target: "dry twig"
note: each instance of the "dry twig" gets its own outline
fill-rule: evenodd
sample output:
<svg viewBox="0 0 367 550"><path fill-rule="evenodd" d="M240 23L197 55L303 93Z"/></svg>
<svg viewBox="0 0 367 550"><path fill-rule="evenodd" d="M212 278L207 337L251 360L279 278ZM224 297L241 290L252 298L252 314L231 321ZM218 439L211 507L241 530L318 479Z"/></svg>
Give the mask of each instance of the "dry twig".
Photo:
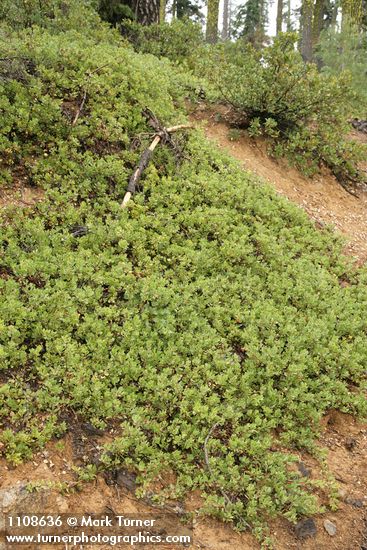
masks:
<svg viewBox="0 0 367 550"><path fill-rule="evenodd" d="M185 129L192 128L192 124L182 124L167 128L163 128L158 131L155 135L153 140L150 145L142 154L138 165L130 178L129 182L121 207L124 208L130 200L132 195L135 193L136 187L140 179L143 172L149 163L149 162L154 150L161 140L166 140L170 135L172 133Z"/></svg>
<svg viewBox="0 0 367 550"><path fill-rule="evenodd" d="M109 65L110 64L105 64L99 67L98 67L92 71L88 72L87 79L87 83L84 89L84 91L82 99L78 109L72 122L72 123L73 128L76 124L84 107L87 97L88 91L88 87L90 80L91 77L96 73L97 73L103 68Z"/></svg>

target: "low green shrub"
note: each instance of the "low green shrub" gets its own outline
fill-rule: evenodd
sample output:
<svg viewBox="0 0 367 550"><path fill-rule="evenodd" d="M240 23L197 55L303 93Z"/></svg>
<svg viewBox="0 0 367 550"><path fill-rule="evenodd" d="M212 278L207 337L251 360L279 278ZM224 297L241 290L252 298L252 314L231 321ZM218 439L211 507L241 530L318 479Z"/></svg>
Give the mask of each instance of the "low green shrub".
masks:
<svg viewBox="0 0 367 550"><path fill-rule="evenodd" d="M337 76L342 72L348 72L350 76L350 84L355 94L353 105L355 116L363 119L367 119L367 75L366 66L367 44L366 32L362 33L355 28L344 25L341 32L331 29L323 32L317 50L318 56L322 65L322 71L326 74Z"/></svg>
<svg viewBox="0 0 367 550"><path fill-rule="evenodd" d="M201 26L188 20L175 20L170 23L156 24L144 27L132 21L126 20L121 24L121 32L132 44L137 51L144 53L149 53L159 57L166 57L176 64L182 64L191 69L196 65L197 61L206 50Z"/></svg>
<svg viewBox="0 0 367 550"><path fill-rule="evenodd" d="M272 140L274 154L287 156L308 175L315 173L321 164L328 166L343 184L361 178L356 164L365 156L365 147L350 140L347 136L350 130L349 120L352 110L354 95L350 88L350 81L347 75L332 76L320 73L315 65L304 63L300 55L295 49L296 35L287 34L276 38L273 45L260 51L247 44L241 43L216 49L210 67L207 71L217 89L217 97L228 102L238 114L239 123L248 127L251 135L264 134Z"/></svg>
<svg viewBox="0 0 367 550"><path fill-rule="evenodd" d="M2 0L0 7L0 21L11 26L14 29L30 28L34 25L47 28L55 32L62 32L73 29L78 29L83 28L84 34L93 29L97 33L103 25L94 9L94 5L93 1L85 0L18 0Z"/></svg>

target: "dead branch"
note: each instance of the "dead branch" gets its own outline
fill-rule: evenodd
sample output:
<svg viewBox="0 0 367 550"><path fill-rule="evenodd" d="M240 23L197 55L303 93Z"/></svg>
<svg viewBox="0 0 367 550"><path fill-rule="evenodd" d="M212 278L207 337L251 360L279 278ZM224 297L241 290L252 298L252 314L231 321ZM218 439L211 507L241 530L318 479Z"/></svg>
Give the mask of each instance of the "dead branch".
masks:
<svg viewBox="0 0 367 550"><path fill-rule="evenodd" d="M76 124L84 107L87 97L88 91L88 87L90 80L91 77L110 64L107 63L103 65L98 67L92 71L88 72L87 77L87 83L84 89L84 91L82 99L78 109L72 122L72 126L75 127Z"/></svg>
<svg viewBox="0 0 367 550"><path fill-rule="evenodd" d="M139 163L129 180L128 186L121 206L123 209L127 204L136 190L137 185L140 179L143 172L149 163L154 150L161 140L165 141L170 134L185 129L192 128L192 124L180 124L172 127L160 129L155 135L153 140L148 148L141 155Z"/></svg>
<svg viewBox="0 0 367 550"><path fill-rule="evenodd" d="M78 109L72 123L73 128L76 124L82 111L84 107L87 96L87 89L85 88L83 97Z"/></svg>

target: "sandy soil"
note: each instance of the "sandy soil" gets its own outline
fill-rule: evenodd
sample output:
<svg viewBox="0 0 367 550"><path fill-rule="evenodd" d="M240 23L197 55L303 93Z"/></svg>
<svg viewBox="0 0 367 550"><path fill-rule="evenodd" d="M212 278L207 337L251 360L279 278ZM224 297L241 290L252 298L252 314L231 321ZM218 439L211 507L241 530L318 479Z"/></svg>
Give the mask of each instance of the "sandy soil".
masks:
<svg viewBox="0 0 367 550"><path fill-rule="evenodd" d="M108 434L98 437L73 433L66 436L61 443L50 442L44 451L37 453L31 462L14 468L0 460L0 490L12 487L18 483L22 484L48 482L70 484L71 493L61 494L54 489L41 503L41 507L33 511L40 513L93 514L119 513L125 515L134 514L156 516L162 513L170 515L177 506L190 512L199 509L201 501L199 494L193 493L183 503L169 502L163 509L135 498L132 492L122 483L110 476L99 476L96 481L84 485L82 490L73 492L75 482L74 465L82 465L81 456L93 457L93 450L110 438ZM319 444L328 450L327 463L339 485L339 510L316 516L317 533L315 537L301 540L296 537L293 526L285 520L272 522L270 530L276 550L359 550L363 548L362 543L366 531L365 518L367 503L367 426L360 425L351 416L332 411L324 420L325 428ZM226 550L260 550L260 544L248 533L236 534L230 526L211 519L199 518L194 519L194 542L189 548L195 549ZM311 456L299 454L299 460L308 471L312 480L320 477L320 465ZM324 524L326 518L337 526L337 534L332 537L325 531ZM321 502L326 502L326 496L320 490L319 497ZM111 547L97 545L89 548L107 549ZM162 547L174 550L179 547L172 546ZM25 548L38 548L35 546L21 546ZM147 549L152 550L154 546L146 545ZM162 479L162 485L168 480Z"/></svg>
<svg viewBox="0 0 367 550"><path fill-rule="evenodd" d="M0 209L11 205L15 206L26 207L32 206L44 198L44 191L38 188L20 185L16 186L6 187L0 188Z"/></svg>

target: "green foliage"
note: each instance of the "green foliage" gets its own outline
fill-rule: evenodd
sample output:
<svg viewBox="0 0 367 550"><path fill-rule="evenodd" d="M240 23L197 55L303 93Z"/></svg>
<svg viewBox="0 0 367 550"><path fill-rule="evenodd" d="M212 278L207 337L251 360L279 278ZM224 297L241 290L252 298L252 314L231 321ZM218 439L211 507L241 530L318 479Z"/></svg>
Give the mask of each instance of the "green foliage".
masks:
<svg viewBox="0 0 367 550"><path fill-rule="evenodd" d="M99 2L98 11L102 19L108 22L113 25L117 25L121 23L125 19L134 19L134 14L130 6L120 0L100 0Z"/></svg>
<svg viewBox="0 0 367 550"><path fill-rule="evenodd" d="M332 76L319 73L315 65L304 63L300 55L294 48L296 35L286 34L277 38L272 46L259 51L255 50L251 45L226 46L217 50L208 73L217 87L217 95L232 105L239 115L239 122L249 128L252 135L261 133L273 139L273 152L278 155L286 155L307 174L315 173L321 164L327 165L342 183L359 178L357 163L365 154L365 147L351 141L346 137L350 129L348 120L354 95L350 88L350 82L347 75Z"/></svg>
<svg viewBox="0 0 367 550"><path fill-rule="evenodd" d="M176 64L184 64L192 69L196 61L204 51L204 39L200 25L191 22L187 20L175 20L170 23L156 24L145 27L131 21L124 21L121 27L122 34L127 37L137 51L144 53L149 53L159 57L166 57Z"/></svg>
<svg viewBox="0 0 367 550"><path fill-rule="evenodd" d="M228 133L228 137L230 141L239 141L242 136L242 131L236 128L231 128Z"/></svg>
<svg viewBox="0 0 367 550"><path fill-rule="evenodd" d="M94 3L90 0L25 0L2 0L0 7L0 19L3 23L7 23L13 28L18 29L27 28L36 25L58 31L82 28L86 31L88 27L96 29L100 23L97 15L93 8Z"/></svg>
<svg viewBox="0 0 367 550"><path fill-rule="evenodd" d="M163 495L182 495L196 488L205 496L205 511L245 528L249 523L256 533L268 517L279 513L292 521L318 508L310 483L290 469L295 448L313 450L321 416L329 407L364 414L367 405L362 392L367 357L365 304L367 275L355 273L340 254L340 245L328 231L317 232L307 216L237 166L193 131L180 166L168 148L160 147L144 175L141 189L127 209L119 208L129 176L150 138L142 110L150 107L165 125L185 120L178 108L184 96L180 78L169 61L133 52L117 39L95 39L72 31L54 35L33 27L18 35L9 33L1 45L1 57L27 58L25 65L10 68L0 83L0 150L3 166L12 176L22 170L32 183L45 188L46 199L32 209L7 209L1 215L0 258L0 439L6 457L15 464L30 457L33 451L67 430L70 413L102 429L113 424L116 436L101 456L101 467L131 466L145 485L159 473L174 472L176 481ZM93 465L78 473L81 479L92 479L97 471ZM76 125L71 124L85 95L85 103ZM81 224L86 229L78 236L74 229ZM351 284L340 285L341 277Z"/></svg>
<svg viewBox="0 0 367 550"><path fill-rule="evenodd" d="M236 10L234 20L232 26L232 35L236 38L240 38L252 44L257 47L262 47L266 39L266 26L268 18L268 3L263 0L249 0L244 4L239 5Z"/></svg>
<svg viewBox="0 0 367 550"><path fill-rule="evenodd" d="M191 18L197 21L202 21L203 17L200 10L202 6L202 2L198 2L197 0L176 0L175 5L171 8L176 11L176 15L177 19L186 19Z"/></svg>
<svg viewBox="0 0 367 550"><path fill-rule="evenodd" d="M318 48L318 53L323 65L322 69L325 74L329 74L335 76L339 75L342 71L347 71L350 75L350 84L355 93L355 97L353 103L354 110L356 115L363 119L367 119L367 78L366 63L367 47L366 36L352 27L344 26L342 32L336 32L336 30L330 29L322 34Z"/></svg>

